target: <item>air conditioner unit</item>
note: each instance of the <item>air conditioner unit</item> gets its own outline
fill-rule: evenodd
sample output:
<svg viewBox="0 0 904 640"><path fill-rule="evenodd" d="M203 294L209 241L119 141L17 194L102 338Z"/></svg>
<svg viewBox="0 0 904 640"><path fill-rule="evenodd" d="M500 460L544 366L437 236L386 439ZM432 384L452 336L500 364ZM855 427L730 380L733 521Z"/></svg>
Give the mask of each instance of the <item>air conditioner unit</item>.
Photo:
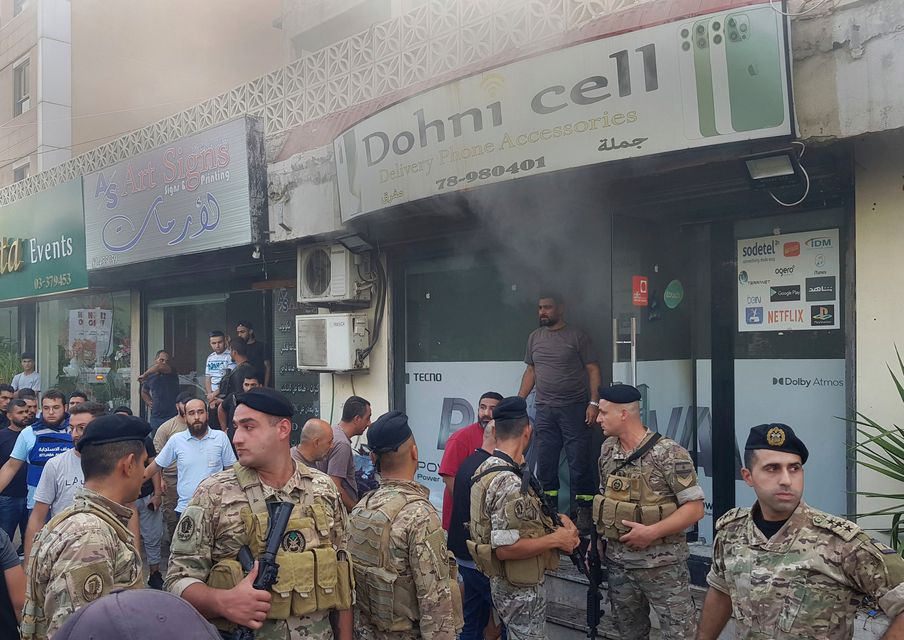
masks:
<svg viewBox="0 0 904 640"><path fill-rule="evenodd" d="M371 296L371 287L366 279L371 273L370 253L354 254L340 244L299 247L298 256L297 293L298 301L311 304L369 304Z"/></svg>
<svg viewBox="0 0 904 640"><path fill-rule="evenodd" d="M370 336L367 313L341 313L337 314L302 315L296 316L296 350L297 368L303 370L332 372L353 371L367 369L369 365L368 359L360 359L359 352L368 346Z"/></svg>

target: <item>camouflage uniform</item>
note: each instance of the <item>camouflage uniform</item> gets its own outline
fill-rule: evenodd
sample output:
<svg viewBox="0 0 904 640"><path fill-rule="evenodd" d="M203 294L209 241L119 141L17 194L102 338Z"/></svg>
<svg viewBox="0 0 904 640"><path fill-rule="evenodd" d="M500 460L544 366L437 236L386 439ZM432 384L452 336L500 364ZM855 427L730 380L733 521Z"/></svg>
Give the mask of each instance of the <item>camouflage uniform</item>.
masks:
<svg viewBox="0 0 904 640"><path fill-rule="evenodd" d="M735 508L717 520L712 567L707 579L711 586L731 597L738 638L749 640L787 640L802 638L825 640L848 639L852 637L856 609L863 593L873 597L891 619L904 612L904 559L884 544L873 540L856 525L846 520L811 508L802 501L782 528L768 541L755 525L749 508Z"/></svg>
<svg viewBox="0 0 904 640"><path fill-rule="evenodd" d="M234 559L243 545L249 544L250 538L245 520L251 518L252 510L248 497L240 484L237 469L257 477L255 472L237 464L202 481L182 515L172 542L170 561L164 588L180 596L188 586L209 580L212 567L220 561ZM257 481L265 501L288 501L296 504L313 503L327 518L325 526L302 530L306 548L314 548L324 541L319 531L326 531L333 549L345 551L347 547L347 517L336 487L328 477L298 463L294 474L280 490ZM310 615L292 616L284 620L268 619L254 635L259 640L325 640L334 638L327 611L318 611Z"/></svg>
<svg viewBox="0 0 904 640"><path fill-rule="evenodd" d="M448 553L440 519L429 499L429 490L416 482L384 478L380 487L360 501L349 517L350 535L350 552L355 563L357 594L355 635L363 640L404 640L421 638L437 640L454 640L462 624L459 586L454 581L454 561ZM387 554L384 568L403 579L411 578L417 608L399 621L414 628L380 632L373 623L368 604L374 590L368 588L365 566L380 566L374 561L383 551ZM377 512L393 503L402 506L390 523L388 549L374 549L371 554L366 542L358 543L358 533L379 524Z"/></svg>
<svg viewBox="0 0 904 640"><path fill-rule="evenodd" d="M642 518L623 513L603 514L598 495L593 514L602 529L604 519L608 525L606 554L610 598L621 637L627 640L648 639L650 631L649 613L651 605L660 620L661 637L665 640L693 639L696 633L696 611L690 594L687 561L689 553L683 532L671 535L642 550L633 550L617 539L628 531L621 519L641 522ZM654 497L661 508L661 515L645 525L663 519L687 502L704 499L704 494L698 483L693 463L687 451L672 439L662 438L641 457L614 473L633 451L622 452L618 438L610 437L603 442L599 463L600 479L600 493L609 496L621 492L619 500L641 504L640 493ZM648 431L635 450L644 445L654 434Z"/></svg>
<svg viewBox="0 0 904 640"><path fill-rule="evenodd" d="M516 474L508 471L498 473L489 481L483 507L491 523L490 545L494 549L515 544L522 537L517 523L511 521L513 514L518 514L525 520L539 520L543 517L539 507L539 497L531 490L528 495L521 494L522 478ZM493 604L505 624L509 640L540 640L546 638L546 598L543 579L536 585L528 587L514 586L503 576L490 576L490 582ZM509 462L493 454L475 470L475 477L491 467L509 466ZM472 501L472 511L476 507Z"/></svg>
<svg viewBox="0 0 904 640"><path fill-rule="evenodd" d="M26 598L22 624L22 638L26 640L42 640L52 636L73 612L115 589L130 589L143 587L142 562L135 548L133 537L127 526L133 511L83 487L76 495L73 506L53 518L36 536L27 570Z"/></svg>

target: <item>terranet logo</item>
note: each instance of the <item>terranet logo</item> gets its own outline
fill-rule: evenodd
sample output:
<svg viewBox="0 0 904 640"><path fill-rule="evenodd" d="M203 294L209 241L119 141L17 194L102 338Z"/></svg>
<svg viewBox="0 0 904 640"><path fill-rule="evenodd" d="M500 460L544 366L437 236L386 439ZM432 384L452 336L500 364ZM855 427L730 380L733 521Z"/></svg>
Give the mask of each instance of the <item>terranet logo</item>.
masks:
<svg viewBox="0 0 904 640"><path fill-rule="evenodd" d="M745 313L746 323L749 325L758 325L763 323L763 307L746 307Z"/></svg>
<svg viewBox="0 0 904 640"><path fill-rule="evenodd" d="M795 241L784 243L783 248L783 253L785 257L794 257L799 256L801 251L800 242Z"/></svg>
<svg viewBox="0 0 904 640"><path fill-rule="evenodd" d="M801 297L801 289L799 285L787 285L785 286L778 286L770 287L770 302L785 302L800 301Z"/></svg>
<svg viewBox="0 0 904 640"><path fill-rule="evenodd" d="M806 301L831 301L836 299L836 285L834 276L806 278L805 284L806 290Z"/></svg>
<svg viewBox="0 0 904 640"><path fill-rule="evenodd" d="M830 248L833 246L832 239L827 237L818 237L809 239L805 242L805 246L809 249L819 249Z"/></svg>
<svg viewBox="0 0 904 640"><path fill-rule="evenodd" d="M811 307L811 326L831 326L835 324L834 309L835 309L834 305L815 305Z"/></svg>
<svg viewBox="0 0 904 640"><path fill-rule="evenodd" d="M748 274L746 270L739 271L738 279L740 284L749 285L765 285L769 283L769 280L750 280Z"/></svg>

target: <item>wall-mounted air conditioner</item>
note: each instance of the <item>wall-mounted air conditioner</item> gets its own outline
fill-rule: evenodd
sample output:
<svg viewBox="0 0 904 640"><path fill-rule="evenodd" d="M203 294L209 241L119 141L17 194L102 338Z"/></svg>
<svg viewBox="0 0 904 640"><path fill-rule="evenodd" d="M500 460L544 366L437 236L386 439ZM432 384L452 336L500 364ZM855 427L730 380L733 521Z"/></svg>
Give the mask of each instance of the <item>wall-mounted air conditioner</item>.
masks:
<svg viewBox="0 0 904 640"><path fill-rule="evenodd" d="M369 365L368 357L361 357L361 352L367 348L370 338L367 313L340 313L336 314L302 315L296 316L296 347L297 367L302 370L332 372L355 371L367 369Z"/></svg>
<svg viewBox="0 0 904 640"><path fill-rule="evenodd" d="M354 254L339 244L306 247L300 247L298 253L297 293L298 301L316 305L339 304L370 304L372 284L369 278L373 277L370 253Z"/></svg>

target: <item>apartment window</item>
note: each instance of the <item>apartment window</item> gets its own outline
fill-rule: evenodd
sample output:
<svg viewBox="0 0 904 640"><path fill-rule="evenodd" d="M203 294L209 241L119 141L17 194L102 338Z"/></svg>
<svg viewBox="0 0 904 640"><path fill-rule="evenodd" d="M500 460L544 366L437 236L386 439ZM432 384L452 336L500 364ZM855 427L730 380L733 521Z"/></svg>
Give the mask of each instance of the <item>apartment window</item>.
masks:
<svg viewBox="0 0 904 640"><path fill-rule="evenodd" d="M13 111L13 115L17 116L27 111L30 107L30 63L29 59L25 59L14 66L13 72L14 76L14 89L13 94L14 100Z"/></svg>
<svg viewBox="0 0 904 640"><path fill-rule="evenodd" d="M13 5L13 16L17 16L25 9L28 3L28 0L14 0Z"/></svg>
<svg viewBox="0 0 904 640"><path fill-rule="evenodd" d="M13 181L17 182L29 177L30 173L30 164L31 163L27 162L18 166L13 168Z"/></svg>

